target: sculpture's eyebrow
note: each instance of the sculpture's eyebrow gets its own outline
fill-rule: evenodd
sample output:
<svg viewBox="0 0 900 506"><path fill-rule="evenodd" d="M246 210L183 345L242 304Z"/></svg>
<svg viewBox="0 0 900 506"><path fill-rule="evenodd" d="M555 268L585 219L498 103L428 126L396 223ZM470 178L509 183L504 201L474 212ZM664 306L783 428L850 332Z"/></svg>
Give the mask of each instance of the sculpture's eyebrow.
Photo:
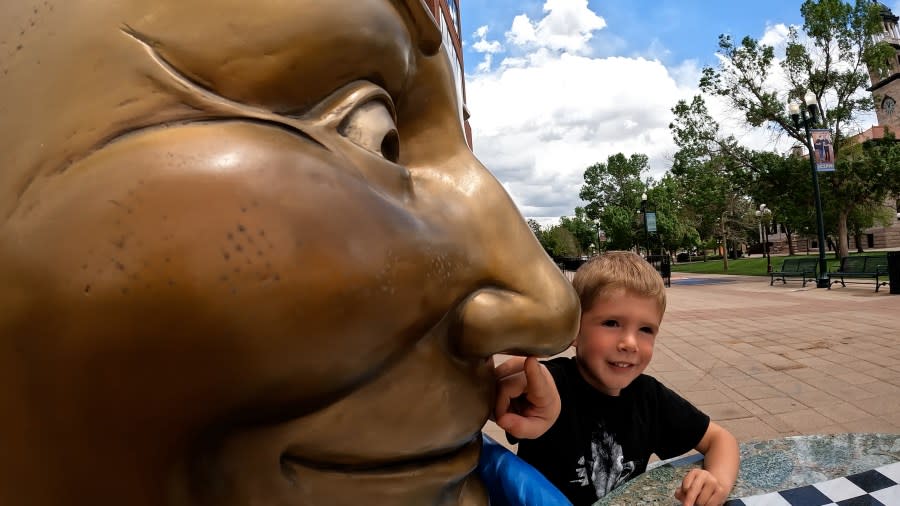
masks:
<svg viewBox="0 0 900 506"><path fill-rule="evenodd" d="M166 74L177 92L189 92L194 99L205 106L205 110L209 115L208 119L240 118L246 121L255 121L269 124L305 139L322 149L326 146L309 134L296 120L266 109L241 103L221 95L189 77L166 59L154 48L154 41L149 37L135 30L127 24L120 28L124 34L143 46L148 55ZM140 127L130 131L122 131L100 142L94 149L98 149L132 132L153 126L154 125ZM72 165L75 160L68 160L66 167Z"/></svg>

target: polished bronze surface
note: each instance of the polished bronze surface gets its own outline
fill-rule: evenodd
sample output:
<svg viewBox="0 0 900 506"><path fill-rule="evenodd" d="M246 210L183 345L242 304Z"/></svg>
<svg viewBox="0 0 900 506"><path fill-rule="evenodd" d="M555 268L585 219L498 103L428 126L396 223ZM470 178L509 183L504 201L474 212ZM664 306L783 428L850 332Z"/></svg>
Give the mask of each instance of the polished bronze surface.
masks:
<svg viewBox="0 0 900 506"><path fill-rule="evenodd" d="M433 19L419 0L163 0L0 1L0 364L0 505L203 505L486 504L484 490L472 474L479 451L478 433L493 403L492 353L549 354L566 347L577 329L578 305L570 286L542 250L502 187L475 158L465 143L450 66Z"/></svg>

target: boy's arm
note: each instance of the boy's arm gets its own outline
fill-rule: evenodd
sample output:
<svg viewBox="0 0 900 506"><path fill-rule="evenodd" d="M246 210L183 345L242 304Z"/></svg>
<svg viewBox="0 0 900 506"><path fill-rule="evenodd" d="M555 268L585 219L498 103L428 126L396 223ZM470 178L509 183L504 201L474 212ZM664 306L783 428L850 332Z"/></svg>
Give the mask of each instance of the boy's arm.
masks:
<svg viewBox="0 0 900 506"><path fill-rule="evenodd" d="M559 394L552 376L545 366L533 357L514 357L494 368L497 382L497 396L494 414L496 423L510 435L518 439L534 439L542 435L554 424L560 413L561 405Z"/></svg>
<svg viewBox="0 0 900 506"><path fill-rule="evenodd" d="M704 455L704 469L713 474L726 490L726 494L731 491L737 478L739 468L740 454L738 443L731 433L716 423L710 421L710 426L701 441L695 449Z"/></svg>
<svg viewBox="0 0 900 506"><path fill-rule="evenodd" d="M685 506L695 506L720 505L724 503L732 489L737 478L740 458L738 443L732 434L716 423L711 422L699 444L694 448L704 456L703 470L695 469L688 473L675 496Z"/></svg>

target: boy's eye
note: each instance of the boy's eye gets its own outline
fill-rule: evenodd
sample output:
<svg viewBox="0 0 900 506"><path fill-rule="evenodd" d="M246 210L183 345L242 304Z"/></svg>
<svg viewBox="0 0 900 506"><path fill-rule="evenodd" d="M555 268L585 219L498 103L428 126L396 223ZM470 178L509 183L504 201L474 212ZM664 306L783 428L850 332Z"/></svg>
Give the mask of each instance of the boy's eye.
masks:
<svg viewBox="0 0 900 506"><path fill-rule="evenodd" d="M652 334L654 333L652 328L648 327L643 327L639 330L641 330L641 332Z"/></svg>
<svg viewBox="0 0 900 506"><path fill-rule="evenodd" d="M615 320L607 320L602 322L602 326L607 327L617 327L619 323Z"/></svg>

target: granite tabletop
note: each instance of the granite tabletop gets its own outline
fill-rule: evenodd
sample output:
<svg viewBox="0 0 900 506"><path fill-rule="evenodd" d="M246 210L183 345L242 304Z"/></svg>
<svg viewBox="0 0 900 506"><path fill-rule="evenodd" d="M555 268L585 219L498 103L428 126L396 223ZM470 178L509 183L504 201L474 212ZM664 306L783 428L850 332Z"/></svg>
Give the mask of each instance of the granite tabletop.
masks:
<svg viewBox="0 0 900 506"><path fill-rule="evenodd" d="M841 434L795 436L763 441L753 441L740 444L741 462L738 480L729 498L737 498L808 485L872 469L900 461L900 434L845 433ZM622 486L599 501L595 506L612 506L671 505L680 504L674 498L675 491L689 470L702 465L702 456L694 455L665 462Z"/></svg>

